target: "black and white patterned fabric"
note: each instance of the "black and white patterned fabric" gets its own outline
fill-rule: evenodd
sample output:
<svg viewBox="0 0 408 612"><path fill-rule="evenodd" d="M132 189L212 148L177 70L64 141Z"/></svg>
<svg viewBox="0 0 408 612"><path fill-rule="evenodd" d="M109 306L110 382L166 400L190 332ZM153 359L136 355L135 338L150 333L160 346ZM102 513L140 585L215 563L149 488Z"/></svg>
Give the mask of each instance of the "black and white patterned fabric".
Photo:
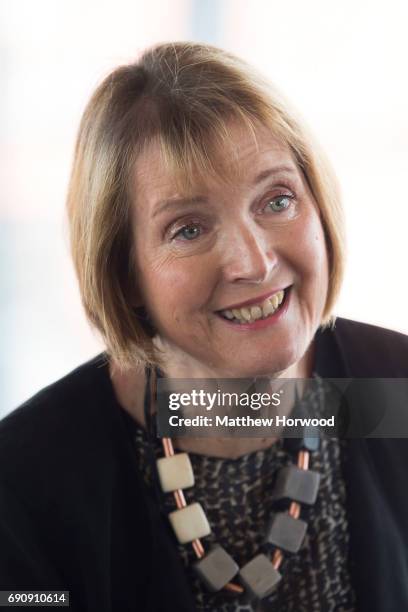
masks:
<svg viewBox="0 0 408 612"><path fill-rule="evenodd" d="M250 601L246 595L235 595L223 590L215 594L209 593L192 571L192 565L196 559L191 545L179 545L179 552L185 564L195 597L198 610L221 612L351 612L355 610L355 600L348 569L348 526L345 505L345 488L341 467L344 450L342 442L337 439L323 438L319 450L311 455L310 468L321 473L321 481L317 501L313 507L302 506L300 517L308 523L307 535L300 551L293 555L285 554L280 570L282 579L276 591L262 602ZM220 543L241 567L261 551L269 520L274 508L271 492L279 468L295 463L297 457L288 451L283 440L279 440L270 447L234 459L223 459L190 453L196 483L194 487L184 491L187 503L198 502L202 504L212 529L211 535L202 540L206 549L213 543ZM152 487L152 451L145 431L136 425L134 436L138 465L147 485ZM165 508L169 513L176 508L172 493L164 497ZM163 456L161 443L158 439L153 452L157 457Z"/></svg>

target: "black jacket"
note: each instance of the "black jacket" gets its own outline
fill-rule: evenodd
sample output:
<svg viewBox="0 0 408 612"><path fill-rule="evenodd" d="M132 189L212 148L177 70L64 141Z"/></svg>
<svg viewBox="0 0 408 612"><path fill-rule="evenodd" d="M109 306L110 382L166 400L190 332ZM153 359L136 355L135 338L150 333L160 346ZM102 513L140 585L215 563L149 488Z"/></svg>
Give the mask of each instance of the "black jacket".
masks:
<svg viewBox="0 0 408 612"><path fill-rule="evenodd" d="M122 410L115 399L105 357L103 353L42 391L0 422L0 590L70 590L72 610L99 612L161 611L178 612L194 610L194 601L170 528L137 471L130 433ZM347 442L345 474L350 534L350 570L360 612L402 612L408 609L408 441L404 439L354 439ZM315 370L323 377L408 377L408 337L394 332L338 318L335 329L317 333Z"/></svg>

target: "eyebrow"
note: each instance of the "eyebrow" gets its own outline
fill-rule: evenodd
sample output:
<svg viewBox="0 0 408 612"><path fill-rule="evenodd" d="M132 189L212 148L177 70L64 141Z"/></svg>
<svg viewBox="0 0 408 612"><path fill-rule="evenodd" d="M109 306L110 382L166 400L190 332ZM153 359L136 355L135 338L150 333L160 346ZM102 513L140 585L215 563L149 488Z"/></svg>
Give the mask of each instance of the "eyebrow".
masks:
<svg viewBox="0 0 408 612"><path fill-rule="evenodd" d="M174 198L165 199L158 202L152 215L153 219L169 209L176 209L185 207L187 205L198 205L208 203L208 198L198 195L198 196ZM281 165L270 168L264 170L259 173L251 184L253 186L257 185L268 178L276 174L289 173L296 173L296 167L289 165Z"/></svg>
<svg viewBox="0 0 408 612"><path fill-rule="evenodd" d="M170 208L175 209L184 207L189 204L197 205L206 203L209 200L203 196L194 196L190 197L172 198L165 200L159 201L152 215L152 219L159 215L163 212Z"/></svg>
<svg viewBox="0 0 408 612"><path fill-rule="evenodd" d="M290 173L292 174L296 173L296 167L289 165L281 165L279 166L275 166L262 171L256 176L252 184L254 186L255 186L266 179L276 174L286 173Z"/></svg>

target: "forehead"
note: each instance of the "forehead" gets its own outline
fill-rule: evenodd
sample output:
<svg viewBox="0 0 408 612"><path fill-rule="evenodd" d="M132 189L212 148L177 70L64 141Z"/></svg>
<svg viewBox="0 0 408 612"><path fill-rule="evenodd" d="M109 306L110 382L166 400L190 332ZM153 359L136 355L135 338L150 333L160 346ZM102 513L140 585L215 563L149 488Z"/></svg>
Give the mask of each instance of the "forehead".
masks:
<svg viewBox="0 0 408 612"><path fill-rule="evenodd" d="M160 144L158 140L151 141L140 155L135 163L132 184L136 202L142 200L145 205L154 206L156 202L160 200L208 193L226 184L240 188L252 185L255 178L265 171L282 167L295 173L299 172L295 159L288 145L280 140L267 128L262 126L253 131L243 126L232 124L228 131L228 136L223 143L209 148L209 154L211 165L214 169L215 173L206 173L192 166L192 178L189 188L180 185L180 181L176 177L174 171L166 164Z"/></svg>

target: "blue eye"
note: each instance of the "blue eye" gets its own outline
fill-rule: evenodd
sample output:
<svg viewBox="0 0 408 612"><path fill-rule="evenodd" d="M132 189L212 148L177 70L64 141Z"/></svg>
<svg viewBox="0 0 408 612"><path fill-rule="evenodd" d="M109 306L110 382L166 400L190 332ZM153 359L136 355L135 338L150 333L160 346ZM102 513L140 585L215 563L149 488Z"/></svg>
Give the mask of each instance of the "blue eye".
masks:
<svg viewBox="0 0 408 612"><path fill-rule="evenodd" d="M286 195L282 195L271 199L269 199L267 204L273 212L281 212L285 210L290 207L291 201L291 197Z"/></svg>
<svg viewBox="0 0 408 612"><path fill-rule="evenodd" d="M182 237L182 239L189 241L193 240L199 236L201 235L201 231L200 227L194 224L189 224L180 229L175 235L174 238L177 238Z"/></svg>

